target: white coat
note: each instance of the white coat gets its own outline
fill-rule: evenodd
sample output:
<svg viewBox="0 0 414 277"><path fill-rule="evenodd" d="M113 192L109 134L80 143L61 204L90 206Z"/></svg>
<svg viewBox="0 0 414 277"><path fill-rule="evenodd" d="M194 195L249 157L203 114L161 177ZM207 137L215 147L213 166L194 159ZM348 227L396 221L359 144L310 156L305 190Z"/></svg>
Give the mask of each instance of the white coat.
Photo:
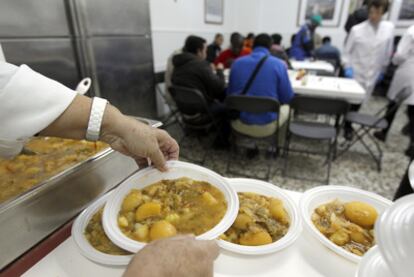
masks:
<svg viewBox="0 0 414 277"><path fill-rule="evenodd" d="M344 67L351 67L354 72L354 78L367 92L365 100L367 100L374 90L376 82L381 72L384 72L390 61L393 49L394 30L394 26L391 22L385 21L381 21L375 30L374 26L367 20L352 28L346 43L343 55L342 55Z"/></svg>
<svg viewBox="0 0 414 277"><path fill-rule="evenodd" d="M398 66L398 67L395 73L388 92L388 98L392 100L394 99L398 92L407 87L410 87L412 93L410 97L404 102L410 105L414 105L414 25L407 30L400 41L396 52L393 58L393 63Z"/></svg>
<svg viewBox="0 0 414 277"><path fill-rule="evenodd" d="M76 96L76 92L55 81L44 76L34 71L25 65L18 67L0 60L0 156L5 157L11 157L19 152L23 145L24 141L36 134L49 125L64 112Z"/></svg>

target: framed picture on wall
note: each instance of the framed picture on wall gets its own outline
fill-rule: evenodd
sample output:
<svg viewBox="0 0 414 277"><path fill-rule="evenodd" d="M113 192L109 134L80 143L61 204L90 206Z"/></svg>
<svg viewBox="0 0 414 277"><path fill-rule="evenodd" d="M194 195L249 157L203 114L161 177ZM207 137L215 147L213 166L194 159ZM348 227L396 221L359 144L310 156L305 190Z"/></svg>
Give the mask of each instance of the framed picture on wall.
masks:
<svg viewBox="0 0 414 277"><path fill-rule="evenodd" d="M224 0L205 0L205 21L206 23L215 24L223 24L224 20Z"/></svg>
<svg viewBox="0 0 414 277"><path fill-rule="evenodd" d="M403 28L408 27L414 24L414 0L394 0L392 5L391 14L391 20L396 23L396 27L399 27Z"/></svg>
<svg viewBox="0 0 414 277"><path fill-rule="evenodd" d="M311 16L316 14L321 15L323 19L322 24L323 27L338 27L340 23L342 10L345 0L300 0L298 14L298 18L297 23L299 27L307 21Z"/></svg>

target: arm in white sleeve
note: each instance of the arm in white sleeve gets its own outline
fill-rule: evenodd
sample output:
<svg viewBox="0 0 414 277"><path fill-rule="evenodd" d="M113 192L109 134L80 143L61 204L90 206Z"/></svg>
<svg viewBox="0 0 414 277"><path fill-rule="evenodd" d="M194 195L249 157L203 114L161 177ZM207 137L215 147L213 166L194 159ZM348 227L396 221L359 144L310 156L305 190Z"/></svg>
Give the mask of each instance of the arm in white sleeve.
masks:
<svg viewBox="0 0 414 277"><path fill-rule="evenodd" d="M355 28L352 28L350 33L346 41L345 48L344 46L344 51L342 55L342 61L344 68L352 67L352 52L354 47L355 41Z"/></svg>
<svg viewBox="0 0 414 277"><path fill-rule="evenodd" d="M413 47L414 47L414 27L410 27L405 33L401 39L398 46L396 53L395 53L392 61L395 65L399 65L409 58L411 52L414 51Z"/></svg>
<svg viewBox="0 0 414 277"><path fill-rule="evenodd" d="M394 36L394 28L392 31L392 35L388 40L386 44L386 47L384 59L382 67L382 72L385 72L390 63L393 54Z"/></svg>
<svg viewBox="0 0 414 277"><path fill-rule="evenodd" d="M36 134L51 124L54 120L60 116L71 103L76 96L76 92L55 81L44 76L34 71L25 65L18 67L4 62L0 62L0 139L9 140L15 140L28 138Z"/></svg>

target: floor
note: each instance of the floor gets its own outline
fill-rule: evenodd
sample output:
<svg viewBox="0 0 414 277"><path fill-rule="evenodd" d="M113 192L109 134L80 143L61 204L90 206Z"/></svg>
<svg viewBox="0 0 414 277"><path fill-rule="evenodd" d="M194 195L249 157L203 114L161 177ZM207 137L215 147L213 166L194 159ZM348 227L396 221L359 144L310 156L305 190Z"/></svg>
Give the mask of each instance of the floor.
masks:
<svg viewBox="0 0 414 277"><path fill-rule="evenodd" d="M290 154L289 159L288 175L292 177L282 177L282 171L285 159L281 157L273 158L266 157L265 151L261 151L258 157L249 161L243 153L237 155L230 159L230 172L227 171L227 162L229 158L229 151L221 151L206 147L211 137L203 138L201 142L192 136L180 143L181 159L196 163L202 159L203 155L207 152L207 156L204 166L213 170L226 177L238 177L247 175L253 178L265 178L269 164L271 169L269 181L280 187L297 191L303 191L317 186L324 185L323 180L326 175L325 158L321 156L298 154ZM344 185L360 188L377 193L391 200L409 163L409 159L403 154L409 143L408 137L402 135L401 130L407 121L404 105L400 109L392 126L386 142L381 144L384 152L381 172L377 171L376 165L360 143L355 145L346 153L333 162L331 173L330 185ZM374 97L362 107L362 111L369 113L374 113L387 103L380 97ZM320 149L323 145L306 141L294 140L294 146L309 150ZM178 140L182 137L182 132L178 125L172 125L166 129ZM300 180L294 177L299 177L315 180L311 181Z"/></svg>

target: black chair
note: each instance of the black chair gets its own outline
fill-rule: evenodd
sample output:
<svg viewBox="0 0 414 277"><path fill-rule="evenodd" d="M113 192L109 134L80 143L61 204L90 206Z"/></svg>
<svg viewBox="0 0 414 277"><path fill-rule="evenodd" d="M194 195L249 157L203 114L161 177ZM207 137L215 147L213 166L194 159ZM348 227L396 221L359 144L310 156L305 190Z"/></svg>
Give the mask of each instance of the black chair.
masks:
<svg viewBox="0 0 414 277"><path fill-rule="evenodd" d="M170 111L165 117L160 120L163 122L163 127L165 128L173 124L178 123L182 128L184 127L179 124L181 124L178 116L178 110L166 86L163 90L161 87L161 84L165 83L165 71L161 71L163 72L158 72L154 74L155 76L155 88L158 93L163 99L164 102L168 107Z"/></svg>
<svg viewBox="0 0 414 277"><path fill-rule="evenodd" d="M354 134L354 139L350 141L342 151L338 154L337 158L350 149L356 142L360 141L364 147L366 149L377 165L378 171L381 171L381 166L383 153L380 145L377 140L370 132L372 130L382 130L388 127L388 123L386 119L389 115L397 110L401 105L411 94L411 89L407 87L403 89L398 93L393 101L394 102L393 106L389 109L389 105L386 105L375 114L374 115L366 114L358 112L347 112L345 119L346 121L359 126L357 130L352 129L352 133ZM368 144L364 141L364 137L368 137L373 144L374 144L378 154L375 154ZM379 115L383 114L383 116Z"/></svg>
<svg viewBox="0 0 414 277"><path fill-rule="evenodd" d="M204 96L200 91L196 89L172 85L169 89L172 97L177 107L180 117L180 122L183 127L184 135L179 141L180 145L188 135L195 134L198 140L201 142L201 132L204 135L213 129L220 130L220 126L218 120L214 117ZM206 151L201 161L194 161L199 163L204 164L208 152ZM218 132L217 136L221 135Z"/></svg>
<svg viewBox="0 0 414 277"><path fill-rule="evenodd" d="M328 141L329 145L327 155L327 176L325 182L329 184L332 157L336 155L337 141L338 136L343 120L342 120L348 110L349 104L344 100L324 98L317 98L301 96L296 96L290 105L290 111L288 124L288 129L285 142L285 161L283 175L289 177L298 178L291 176L287 176L289 152L291 151L312 154L321 154L316 152L294 149L289 148L292 136L296 136L302 138L323 141ZM326 122L305 121L302 119L294 118L298 111L302 117L312 114L323 115L327 117ZM334 123L332 124L332 119L334 119Z"/></svg>
<svg viewBox="0 0 414 277"><path fill-rule="evenodd" d="M255 113L259 114L269 112L275 112L279 114L280 110L280 103L273 98L269 97L260 97L241 95L233 95L227 97L225 101L226 107L229 111L244 112L251 113ZM279 148L279 120L277 120L277 128L275 133L269 136L259 138L250 136L239 132L233 128L231 128L232 149L231 153L235 153L235 147L243 145L245 141L252 142L261 141L268 142L271 147L272 152L277 155ZM240 175L240 173L232 172L230 170L230 162L232 159L232 155L229 155L226 172ZM265 180L269 180L271 165L272 164L268 163L268 169Z"/></svg>

